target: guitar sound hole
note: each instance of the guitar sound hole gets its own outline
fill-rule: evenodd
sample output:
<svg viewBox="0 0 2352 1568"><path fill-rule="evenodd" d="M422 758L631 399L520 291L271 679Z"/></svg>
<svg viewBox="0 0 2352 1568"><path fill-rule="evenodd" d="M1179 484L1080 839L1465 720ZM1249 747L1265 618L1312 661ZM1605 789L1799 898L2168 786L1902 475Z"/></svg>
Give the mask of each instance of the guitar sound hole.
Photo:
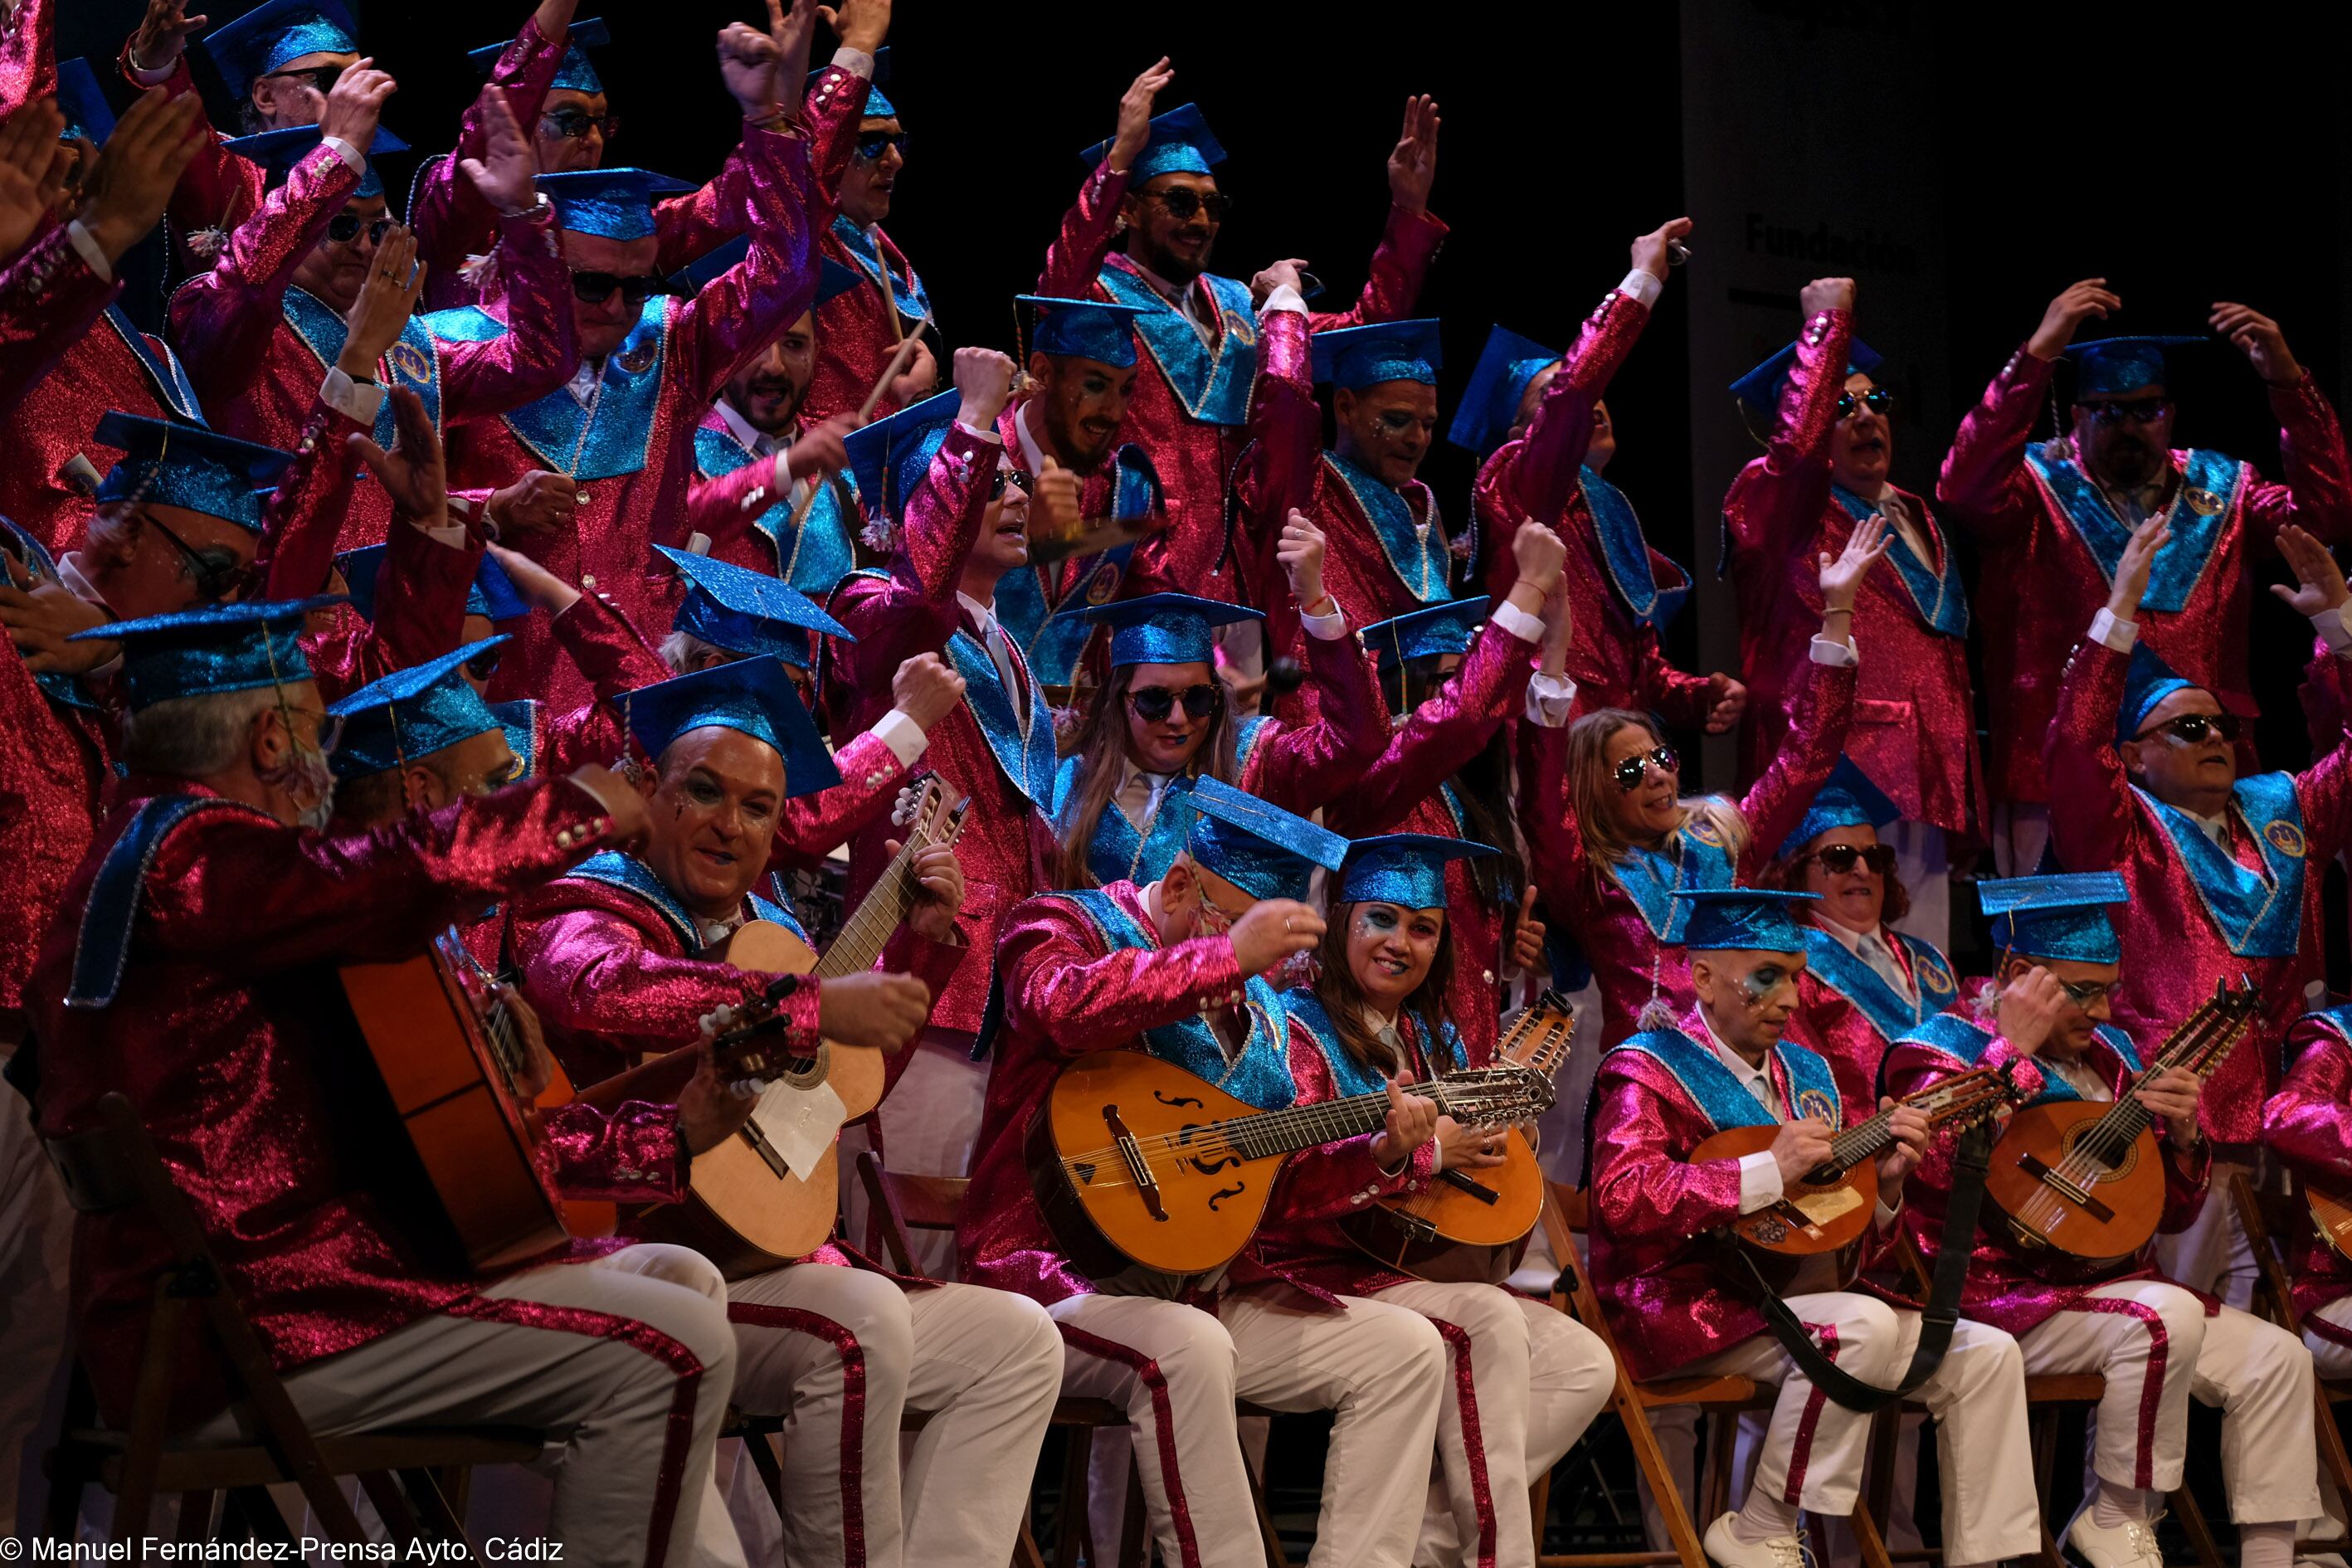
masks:
<svg viewBox="0 0 2352 1568"><path fill-rule="evenodd" d="M1162 1090L1155 1090L1153 1097L1158 1103L1172 1108L1188 1108L1205 1109L1205 1102L1197 1097L1178 1095L1172 1096Z"/></svg>
<svg viewBox="0 0 2352 1568"><path fill-rule="evenodd" d="M1229 1187L1222 1188L1207 1199L1207 1205L1212 1212L1219 1211L1222 1202L1225 1199L1241 1195L1246 1191L1245 1184L1236 1184Z"/></svg>
<svg viewBox="0 0 2352 1568"><path fill-rule="evenodd" d="M1186 1162L1201 1173L1206 1175L1213 1174L1228 1167L1241 1163L1237 1155L1228 1155L1222 1158L1213 1160L1205 1156L1195 1156Z"/></svg>

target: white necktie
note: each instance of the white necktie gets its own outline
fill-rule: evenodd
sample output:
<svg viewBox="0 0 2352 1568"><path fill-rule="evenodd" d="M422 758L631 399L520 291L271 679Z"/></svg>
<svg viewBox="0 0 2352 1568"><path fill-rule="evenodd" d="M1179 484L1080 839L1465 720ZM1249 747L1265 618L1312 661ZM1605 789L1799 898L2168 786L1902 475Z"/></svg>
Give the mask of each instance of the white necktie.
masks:
<svg viewBox="0 0 2352 1568"><path fill-rule="evenodd" d="M1027 706L1024 689L1017 676L1008 640L1000 622L991 614L979 615L981 638L998 671L1009 701L1018 715L1025 715Z"/></svg>
<svg viewBox="0 0 2352 1568"><path fill-rule="evenodd" d="M1885 943L1877 935L1864 935L1859 944L1860 954L1876 973L1906 1000L1916 1000L1911 983Z"/></svg>
<svg viewBox="0 0 2352 1568"><path fill-rule="evenodd" d="M1118 807L1139 830L1152 819L1173 775L1143 773L1139 771L1129 775L1121 787L1116 798Z"/></svg>

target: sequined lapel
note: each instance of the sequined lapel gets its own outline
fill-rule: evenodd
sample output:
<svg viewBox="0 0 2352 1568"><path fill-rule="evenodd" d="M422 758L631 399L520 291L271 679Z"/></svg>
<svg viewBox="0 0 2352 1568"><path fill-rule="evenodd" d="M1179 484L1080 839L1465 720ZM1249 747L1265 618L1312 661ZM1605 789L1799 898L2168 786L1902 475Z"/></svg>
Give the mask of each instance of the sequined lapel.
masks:
<svg viewBox="0 0 2352 1568"><path fill-rule="evenodd" d="M1138 335L1192 418L1202 423L1234 427L1245 424L1256 365L1256 322L1247 287L1236 280L1204 274L1199 281L1208 287L1220 310L1221 329L1214 347L1205 343L1191 321L1119 258L1112 257L1100 268L1097 281L1113 301L1139 308L1146 313L1134 319Z"/></svg>
<svg viewBox="0 0 2352 1568"><path fill-rule="evenodd" d="M2133 786L2169 837L2207 913L2234 955L2253 958L2287 958L2298 952L2302 923L2307 846L2292 774L2277 773L2242 778L2233 786L2232 803L2252 830L2268 873L2267 877L2246 868L2210 838L2191 817Z"/></svg>
<svg viewBox="0 0 2352 1568"><path fill-rule="evenodd" d="M599 390L591 408L583 409L567 387L560 387L541 399L501 416L510 432L548 468L578 479L605 479L638 473L645 468L659 406L664 376L670 300L666 295L648 300L639 323L619 352L606 359Z"/></svg>
<svg viewBox="0 0 2352 1568"><path fill-rule="evenodd" d="M1923 625L1946 637L1964 637L1970 625L1964 584L1954 553L1923 505L1921 511L1923 525L1940 548L1940 566L1921 560L1902 533L1889 520L1886 562L1895 569ZM1856 521L1878 514L1881 508L1832 483L1832 495L1837 505Z"/></svg>
<svg viewBox="0 0 2352 1568"><path fill-rule="evenodd" d="M1634 510L1623 493L1588 467L1582 469L1580 481L1612 583L1634 621L1663 630L1675 617L1689 592L1688 585L1662 590L1655 582L1649 546Z"/></svg>
<svg viewBox="0 0 2352 1568"><path fill-rule="evenodd" d="M105 321L144 369L152 392L177 419L201 427L206 425L196 393L178 361L167 353L159 357L153 346L118 305L109 305L103 314Z"/></svg>
<svg viewBox="0 0 2352 1568"><path fill-rule="evenodd" d="M2237 508L2243 466L2220 453L2194 449L2187 455L2167 516L2172 537L2155 558L2142 608L2167 613L2179 612L2196 586ZM2040 446L2028 446L2025 458L2050 505L2066 521L2110 584L2132 531L2116 514L2106 499L2071 456L2053 461Z"/></svg>
<svg viewBox="0 0 2352 1568"><path fill-rule="evenodd" d="M424 318L411 317L382 363L390 369L393 385L408 387L419 395L436 430L441 428L442 415L439 357L435 339ZM349 333L345 321L326 304L303 290L289 287L283 300L284 320L323 369L334 366ZM396 435L395 409L388 396L379 408L373 433L375 440L389 449Z"/></svg>
<svg viewBox="0 0 2352 1568"><path fill-rule="evenodd" d="M1327 470L1367 520L1394 574L1410 594L1425 605L1452 598L1448 577L1450 563L1445 535L1434 501L1426 486L1414 482L1422 492L1429 522L1425 529L1415 523L1411 507L1403 496L1358 465L1332 451L1323 454Z"/></svg>

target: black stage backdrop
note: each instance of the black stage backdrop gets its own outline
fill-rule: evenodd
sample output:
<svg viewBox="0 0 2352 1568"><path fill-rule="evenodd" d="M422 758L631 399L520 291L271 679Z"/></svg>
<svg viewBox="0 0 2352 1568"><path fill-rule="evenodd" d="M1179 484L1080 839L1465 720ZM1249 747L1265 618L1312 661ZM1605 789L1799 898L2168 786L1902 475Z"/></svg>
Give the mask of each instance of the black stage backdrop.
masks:
<svg viewBox="0 0 2352 1568"><path fill-rule="evenodd" d="M889 89L915 142L888 227L926 275L948 342L1012 346L1011 295L1032 287L1043 249L1082 174L1076 151L1109 134L1123 86L1162 52L1179 73L1161 107L1198 100L1232 154L1219 179L1236 202L1215 257L1220 270L1245 276L1278 255L1304 255L1337 299L1359 288L1385 210L1384 163L1407 92L1434 92L1445 117L1433 208L1454 226L1422 305L1445 321L1444 414L1494 320L1557 344L1622 271L1631 236L1696 205L1703 224L1654 322L1610 395L1624 447L1611 474L1634 499L1655 542L1711 580L1718 499L1745 443L1717 371L1793 333L1796 288L1818 271L1859 279L1858 329L1893 364L1899 482L1927 490L1957 418L2067 281L2104 273L2128 305L2113 331L2200 331L2210 300L2241 299L2278 318L2297 354L2340 403L2346 392L2346 122L2332 70L2341 36L2325 12L2203 8L2174 23L2144 7L1875 5L1831 0L1687 0L1673 5L1480 6L1192 4L1163 7L942 5L901 0ZM617 42L597 57L624 130L608 157L698 179L714 172L735 121L711 59L715 31L758 10L711 0L604 1ZM510 36L530 10L521 1L365 0L362 41L403 83L386 123L422 151L446 148L473 85L461 51ZM2279 456L2259 384L2226 345L2181 379L2179 439L2237 453L2276 478ZM2308 636L2267 599L2254 616L2262 750L2274 765L2300 766L2309 753L2294 693ZM109 63L140 15L135 0L63 0L59 52ZM1730 605L1712 588L1675 629L1678 658L1730 661ZM1813 234L1860 239L1860 258L1837 264L1774 252L1768 229ZM1466 510L1468 455L1441 445L1426 470L1452 519ZM150 268L128 304L152 321L162 281ZM215 26L247 7L216 0ZM1693 310L1714 334L1693 343ZM397 191L414 160L387 169Z"/></svg>

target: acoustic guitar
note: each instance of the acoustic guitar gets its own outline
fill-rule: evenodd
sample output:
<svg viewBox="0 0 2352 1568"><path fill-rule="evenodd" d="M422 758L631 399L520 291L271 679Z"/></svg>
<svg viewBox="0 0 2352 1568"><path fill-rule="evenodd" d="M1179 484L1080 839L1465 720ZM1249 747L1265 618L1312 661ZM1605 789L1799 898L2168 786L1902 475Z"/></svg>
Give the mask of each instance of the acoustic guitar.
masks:
<svg viewBox="0 0 2352 1568"><path fill-rule="evenodd" d="M1066 1257L1092 1278L1106 1279L1135 1265L1175 1276L1218 1268L1241 1252L1259 1226L1283 1163L1295 1152L1382 1128L1389 1108L1385 1091L1263 1112L1192 1075L1139 1050L1116 1050L1086 1056L1064 1068L1028 1129L1026 1147L1034 1193ZM1499 1063L1413 1087L1465 1127L1499 1128L1534 1120L1553 1101L1550 1079L1514 1062Z"/></svg>
<svg viewBox="0 0 2352 1568"><path fill-rule="evenodd" d="M1389 1268L1433 1281L1499 1283L1516 1270L1528 1236L1541 1216L1545 1185L1535 1146L1522 1128L1512 1127L1504 1133L1503 1164L1481 1169L1444 1170L1421 1192L1386 1196L1373 1209L1341 1218L1340 1228L1359 1249ZM1568 1000L1548 989L1535 1004L1520 1012L1496 1047L1496 1058L1518 1064L1550 1082L1569 1053L1576 1024Z"/></svg>
<svg viewBox="0 0 2352 1568"><path fill-rule="evenodd" d="M1993 1115L2015 1098L2006 1077L1994 1069L1980 1068L1950 1078L1832 1136L1829 1160L1789 1187L1777 1203L1739 1217L1726 1228L1736 1240L1779 1258L1796 1259L1839 1251L1860 1238L1874 1214L1879 1195L1875 1160L1897 1142L1891 1125L1894 1110L1906 1107L1923 1111L1932 1129L1950 1124L1972 1125ZM1692 1163L1736 1159L1768 1151L1782 1129L1769 1125L1727 1129L1702 1142L1692 1152Z"/></svg>
<svg viewBox="0 0 2352 1568"><path fill-rule="evenodd" d="M2155 1119L2131 1091L2158 1072L2178 1067L2206 1079L2250 1029L2260 1000L2249 976L2233 987L2225 982L2178 1027L2135 1080L2112 1104L2061 1100L2019 1111L1994 1149L1985 1192L2004 1214L2014 1237L2028 1248L2050 1248L2102 1263L2135 1256L2155 1232L2164 1206L2165 1175L2153 1129Z"/></svg>
<svg viewBox="0 0 2352 1568"><path fill-rule="evenodd" d="M681 1203L650 1207L631 1226L634 1233L693 1247L732 1279L773 1269L814 1250L832 1235L840 1201L837 1159L837 1129L877 1106L887 1082L883 1052L826 1040L807 1057L780 1057L758 1084L759 1105L740 1132L692 1159L689 1190ZM740 969L830 978L870 969L919 897L913 860L928 847L955 843L970 802L948 805L943 784L934 776L900 817L905 842L821 957L790 930L772 922L748 921L714 957ZM600 1105L629 1098L673 1098L694 1071L699 1046L689 1046L593 1087L586 1097ZM794 1116L820 1113L833 1121L824 1151L803 1176L794 1173L783 1152ZM730 1011L722 1045L755 1036L775 1008L756 1001ZM841 1101L837 1117L820 1097L825 1087Z"/></svg>
<svg viewBox="0 0 2352 1568"><path fill-rule="evenodd" d="M2352 1260L2352 1187L2305 1177L2304 1183L2306 1203L2319 1239L2345 1258Z"/></svg>

